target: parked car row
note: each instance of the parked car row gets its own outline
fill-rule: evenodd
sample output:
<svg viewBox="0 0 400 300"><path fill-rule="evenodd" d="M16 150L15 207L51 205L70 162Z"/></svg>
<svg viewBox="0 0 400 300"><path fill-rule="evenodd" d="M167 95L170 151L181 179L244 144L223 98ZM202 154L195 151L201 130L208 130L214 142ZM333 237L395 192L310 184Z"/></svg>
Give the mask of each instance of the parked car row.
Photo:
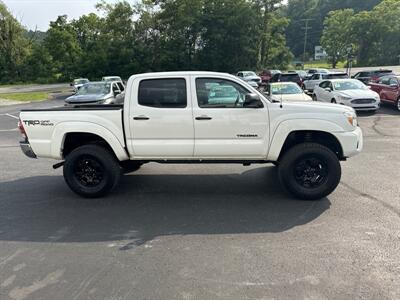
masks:
<svg viewBox="0 0 400 300"><path fill-rule="evenodd" d="M65 99L66 105L89 104L119 104L123 103L124 96L125 90L125 86L122 80L119 76L106 76L102 78L102 81L95 82L91 82L87 79L84 78L76 79L70 85L73 86L75 94Z"/></svg>

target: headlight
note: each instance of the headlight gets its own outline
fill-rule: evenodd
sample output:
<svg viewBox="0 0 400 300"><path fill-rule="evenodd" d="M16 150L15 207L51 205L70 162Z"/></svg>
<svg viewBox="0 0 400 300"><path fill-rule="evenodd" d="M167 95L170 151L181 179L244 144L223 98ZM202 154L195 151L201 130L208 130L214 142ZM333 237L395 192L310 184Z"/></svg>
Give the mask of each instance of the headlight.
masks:
<svg viewBox="0 0 400 300"><path fill-rule="evenodd" d="M356 113L352 112L345 112L344 114L347 119L347 120L349 123L351 125L355 127L358 126L357 116Z"/></svg>
<svg viewBox="0 0 400 300"><path fill-rule="evenodd" d="M339 96L342 101L348 101L352 99L351 97L345 96Z"/></svg>

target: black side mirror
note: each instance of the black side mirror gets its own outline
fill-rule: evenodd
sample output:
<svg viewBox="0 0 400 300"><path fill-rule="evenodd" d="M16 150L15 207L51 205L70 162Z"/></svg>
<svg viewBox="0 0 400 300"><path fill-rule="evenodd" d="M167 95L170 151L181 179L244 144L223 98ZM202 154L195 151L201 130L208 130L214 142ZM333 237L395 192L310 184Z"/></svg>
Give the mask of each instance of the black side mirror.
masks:
<svg viewBox="0 0 400 300"><path fill-rule="evenodd" d="M264 106L258 94L252 93L250 94L246 94L245 99L243 106L243 107L248 108L260 108L264 107Z"/></svg>

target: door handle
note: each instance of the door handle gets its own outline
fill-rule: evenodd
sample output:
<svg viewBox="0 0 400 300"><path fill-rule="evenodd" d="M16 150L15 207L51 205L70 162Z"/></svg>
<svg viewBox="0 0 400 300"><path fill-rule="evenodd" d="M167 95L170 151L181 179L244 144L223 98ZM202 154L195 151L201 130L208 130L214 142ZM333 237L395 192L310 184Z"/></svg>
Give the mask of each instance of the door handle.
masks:
<svg viewBox="0 0 400 300"><path fill-rule="evenodd" d="M212 120L212 118L207 116L199 116L201 117L197 117L194 119L199 120Z"/></svg>
<svg viewBox="0 0 400 300"><path fill-rule="evenodd" d="M133 118L135 120L149 120L149 118L145 116L138 116Z"/></svg>

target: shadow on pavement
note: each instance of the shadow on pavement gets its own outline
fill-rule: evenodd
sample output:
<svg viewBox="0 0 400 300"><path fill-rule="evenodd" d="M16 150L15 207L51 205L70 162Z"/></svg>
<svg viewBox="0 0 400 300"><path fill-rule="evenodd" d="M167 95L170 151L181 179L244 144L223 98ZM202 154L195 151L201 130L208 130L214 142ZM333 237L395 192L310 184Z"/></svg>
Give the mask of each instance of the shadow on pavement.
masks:
<svg viewBox="0 0 400 300"><path fill-rule="evenodd" d="M214 175L149 175L133 174L124 177L119 187L109 196L103 199L87 200L74 195L65 184L61 176L47 176L26 178L14 181L0 183L1 200L0 205L0 240L13 241L56 242L89 242L127 240L132 242L119 249L124 250L144 243L154 238L167 235L264 233L269 232L282 232L307 223L317 218L330 207L330 202L327 198L316 202L298 201L291 198L282 190L278 182L275 167L262 167L256 169L252 169L242 174Z"/></svg>
<svg viewBox="0 0 400 300"><path fill-rule="evenodd" d="M396 108L394 105L392 105L385 103L381 103L381 105L380 109L375 112L359 111L357 111L357 112L358 117L362 117L377 116L382 115L399 116L400 118L400 113Z"/></svg>

